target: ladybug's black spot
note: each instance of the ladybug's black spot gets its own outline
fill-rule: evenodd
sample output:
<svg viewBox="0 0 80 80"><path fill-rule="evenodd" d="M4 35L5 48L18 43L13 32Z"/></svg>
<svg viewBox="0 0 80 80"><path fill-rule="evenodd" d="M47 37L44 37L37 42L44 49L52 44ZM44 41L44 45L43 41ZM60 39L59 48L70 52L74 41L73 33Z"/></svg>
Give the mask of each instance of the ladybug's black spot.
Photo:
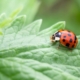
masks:
<svg viewBox="0 0 80 80"><path fill-rule="evenodd" d="M62 36L65 38L66 38L66 36Z"/></svg>
<svg viewBox="0 0 80 80"><path fill-rule="evenodd" d="M74 39L76 40L77 39L75 35Z"/></svg>
<svg viewBox="0 0 80 80"><path fill-rule="evenodd" d="M71 36L70 32L69 34L68 32L68 36Z"/></svg>
<svg viewBox="0 0 80 80"><path fill-rule="evenodd" d="M76 43L76 40L73 42Z"/></svg>
<svg viewBox="0 0 80 80"><path fill-rule="evenodd" d="M72 39L70 39L69 42L72 42Z"/></svg>
<svg viewBox="0 0 80 80"><path fill-rule="evenodd" d="M74 48L74 45L72 45L72 48Z"/></svg>
<svg viewBox="0 0 80 80"><path fill-rule="evenodd" d="M66 43L66 45L68 48L70 44L68 43Z"/></svg>
<svg viewBox="0 0 80 80"><path fill-rule="evenodd" d="M65 39L61 40L64 42L65 42Z"/></svg>
<svg viewBox="0 0 80 80"><path fill-rule="evenodd" d="M68 32L70 32L69 29Z"/></svg>

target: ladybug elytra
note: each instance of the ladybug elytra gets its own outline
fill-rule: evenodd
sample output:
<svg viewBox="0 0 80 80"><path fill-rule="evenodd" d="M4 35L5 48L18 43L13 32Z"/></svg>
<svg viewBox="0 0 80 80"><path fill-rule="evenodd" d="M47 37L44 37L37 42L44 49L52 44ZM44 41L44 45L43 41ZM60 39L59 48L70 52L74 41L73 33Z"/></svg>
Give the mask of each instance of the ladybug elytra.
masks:
<svg viewBox="0 0 80 80"><path fill-rule="evenodd" d="M70 49L72 49L76 47L78 42L78 40L76 36L72 31L64 30L60 30L58 31L51 36L51 40L52 42L56 42L59 41L60 43L61 44L66 47Z"/></svg>

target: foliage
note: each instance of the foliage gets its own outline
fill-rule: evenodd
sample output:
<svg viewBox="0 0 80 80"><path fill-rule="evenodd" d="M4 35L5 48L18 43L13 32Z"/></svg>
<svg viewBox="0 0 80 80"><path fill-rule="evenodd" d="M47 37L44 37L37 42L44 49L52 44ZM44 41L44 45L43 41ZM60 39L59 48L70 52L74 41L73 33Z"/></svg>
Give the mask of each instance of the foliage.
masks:
<svg viewBox="0 0 80 80"><path fill-rule="evenodd" d="M45 30L40 30L42 22L42 19L37 20L33 22L31 22L33 18L33 13L31 13L31 11L26 12L26 13L24 16L21 12L21 10L23 11L21 7L19 7L15 10L14 10L12 14L7 16L6 13L8 12L1 14L0 19L0 26L1 30L0 32L2 33L0 36L0 80L80 80L80 56L79 58L80 53L79 48L80 50L80 45L79 47L80 41L80 36L77 36L79 41L77 47L73 50L71 51L66 48L62 47L59 49L57 49L58 44L56 43L51 43L50 38L51 35L55 32L60 29L64 29L65 27L65 21L60 21L54 24L48 28L44 29ZM35 8L29 5L27 9L34 8L35 10ZM27 13L29 14L28 18L26 17ZM17 3L16 0L12 1L16 3ZM32 5L32 1L30 0L29 1ZM37 9L33 12L36 13ZM34 5L36 6L34 1ZM37 7L39 5L38 3ZM33 0L35 1L37 0ZM30 20L29 18L30 16Z"/></svg>

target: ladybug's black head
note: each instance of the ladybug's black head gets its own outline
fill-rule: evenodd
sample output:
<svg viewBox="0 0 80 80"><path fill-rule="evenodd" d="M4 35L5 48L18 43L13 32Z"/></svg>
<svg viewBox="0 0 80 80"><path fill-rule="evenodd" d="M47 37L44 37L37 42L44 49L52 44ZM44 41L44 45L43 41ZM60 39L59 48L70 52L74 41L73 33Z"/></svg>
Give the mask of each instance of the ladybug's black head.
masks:
<svg viewBox="0 0 80 80"><path fill-rule="evenodd" d="M55 42L60 40L61 33L60 32L56 32L56 33L52 35L52 41Z"/></svg>

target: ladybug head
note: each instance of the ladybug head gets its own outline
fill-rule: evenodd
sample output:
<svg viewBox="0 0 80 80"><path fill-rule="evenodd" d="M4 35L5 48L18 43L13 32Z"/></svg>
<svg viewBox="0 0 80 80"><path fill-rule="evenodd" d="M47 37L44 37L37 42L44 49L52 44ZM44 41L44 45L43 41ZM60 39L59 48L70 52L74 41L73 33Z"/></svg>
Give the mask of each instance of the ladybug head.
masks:
<svg viewBox="0 0 80 80"><path fill-rule="evenodd" d="M51 36L51 40L52 42L56 42L60 40L61 33L59 32L57 32Z"/></svg>

